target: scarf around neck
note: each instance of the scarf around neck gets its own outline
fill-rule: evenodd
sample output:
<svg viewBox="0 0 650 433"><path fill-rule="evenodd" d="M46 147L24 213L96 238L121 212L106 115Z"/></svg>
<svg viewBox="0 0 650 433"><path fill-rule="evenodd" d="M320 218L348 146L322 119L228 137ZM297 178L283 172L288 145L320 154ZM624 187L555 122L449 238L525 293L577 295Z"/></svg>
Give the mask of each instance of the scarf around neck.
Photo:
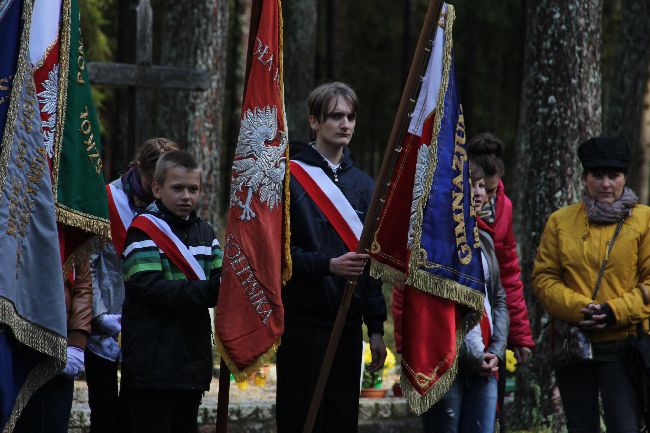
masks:
<svg viewBox="0 0 650 433"><path fill-rule="evenodd" d="M638 198L634 192L629 188L625 187L620 198L612 203L604 203L591 198L585 190L582 196L582 200L587 211L588 219L590 223L615 223L629 215L633 206L638 202Z"/></svg>
<svg viewBox="0 0 650 433"><path fill-rule="evenodd" d="M122 175L121 179L124 189L129 200L129 203L132 209L145 209L154 199L153 195L145 191L141 184L139 171L136 166L131 166L127 172Z"/></svg>

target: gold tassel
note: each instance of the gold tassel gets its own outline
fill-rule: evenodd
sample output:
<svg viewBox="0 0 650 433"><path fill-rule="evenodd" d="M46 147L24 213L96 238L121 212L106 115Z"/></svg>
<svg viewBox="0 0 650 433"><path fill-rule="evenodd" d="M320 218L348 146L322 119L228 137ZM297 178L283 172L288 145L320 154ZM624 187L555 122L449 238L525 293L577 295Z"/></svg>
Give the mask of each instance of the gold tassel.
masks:
<svg viewBox="0 0 650 433"><path fill-rule="evenodd" d="M101 236L107 239L111 239L110 224L108 220L103 218L77 211L69 208L64 205L57 203L55 207L56 213L57 221L63 224L81 229Z"/></svg>
<svg viewBox="0 0 650 433"><path fill-rule="evenodd" d="M225 348L216 334L215 337L215 344L220 355L233 375L236 381L240 383L245 381L248 377L270 362L273 356L281 344L281 340L279 339L263 354L258 357L254 362L242 370L239 369L229 356Z"/></svg>
<svg viewBox="0 0 650 433"><path fill-rule="evenodd" d="M457 376L457 368L458 359L457 356L451 367L424 395L420 395L405 376L404 372L402 372L401 385L404 396L411 410L418 416L423 414L443 397L448 391Z"/></svg>
<svg viewBox="0 0 650 433"><path fill-rule="evenodd" d="M97 236L93 236L74 250L66 259L63 265L63 272L64 276L68 275L72 270L75 264L79 263L83 260L88 260L90 254L96 252L99 248L101 244L102 240Z"/></svg>
<svg viewBox="0 0 650 433"><path fill-rule="evenodd" d="M424 292L462 304L482 314L484 309L484 294L453 281L430 273L426 271L417 270L409 275L407 281L408 285Z"/></svg>
<svg viewBox="0 0 650 433"><path fill-rule="evenodd" d="M373 258L371 258L370 271L371 276L377 279L381 279L383 283L390 284L397 287L403 287L407 277L404 273L386 264L377 261Z"/></svg>
<svg viewBox="0 0 650 433"><path fill-rule="evenodd" d="M292 273L292 260L290 248L290 239L291 235L290 222L290 149L288 136L286 114L284 103L283 61L283 28L282 5L281 0L278 0L279 18L279 64L280 88L281 100L283 105L282 110L287 140L287 144L285 152L286 162L284 184L283 229L283 259L281 277L283 287L291 279Z"/></svg>

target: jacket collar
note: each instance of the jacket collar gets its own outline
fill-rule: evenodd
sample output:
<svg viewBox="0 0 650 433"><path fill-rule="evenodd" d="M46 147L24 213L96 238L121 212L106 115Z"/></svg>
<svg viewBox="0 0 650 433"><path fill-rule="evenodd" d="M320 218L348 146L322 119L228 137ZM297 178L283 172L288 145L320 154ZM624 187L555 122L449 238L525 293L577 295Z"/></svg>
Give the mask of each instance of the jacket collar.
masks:
<svg viewBox="0 0 650 433"><path fill-rule="evenodd" d="M198 220L195 209L192 211L187 219L181 218L173 213L158 199L157 199L147 207L146 212L154 215L164 220L173 227L184 229L188 228Z"/></svg>
<svg viewBox="0 0 650 433"><path fill-rule="evenodd" d="M314 147L315 142L312 142L293 156L293 159L303 162L310 165L319 167L329 172L330 168L328 162ZM353 166L353 161L351 158L351 153L347 145L343 150L343 156L338 171L343 171Z"/></svg>

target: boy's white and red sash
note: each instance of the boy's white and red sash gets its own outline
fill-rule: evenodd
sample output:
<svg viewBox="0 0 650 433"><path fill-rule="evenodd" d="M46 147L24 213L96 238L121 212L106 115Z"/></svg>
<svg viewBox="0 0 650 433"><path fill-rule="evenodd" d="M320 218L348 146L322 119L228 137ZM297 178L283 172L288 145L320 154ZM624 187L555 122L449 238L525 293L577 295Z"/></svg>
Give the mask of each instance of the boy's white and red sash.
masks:
<svg viewBox="0 0 650 433"><path fill-rule="evenodd" d="M112 241L118 256L121 256L125 246L127 231L134 217L134 213L129 204L128 198L124 190L118 188L111 183L106 185L109 213L109 217Z"/></svg>
<svg viewBox="0 0 650 433"><path fill-rule="evenodd" d="M361 233L363 229L363 225L357 213L342 192L320 167L312 166L301 161L291 160L290 165L291 173L323 213L344 242L350 251L356 251Z"/></svg>
<svg viewBox="0 0 650 433"><path fill-rule="evenodd" d="M151 238L158 247L169 259L190 280L206 280L205 272L194 256L187 247L173 232L168 224L163 220L151 214L141 214L133 219L131 226L140 229Z"/></svg>

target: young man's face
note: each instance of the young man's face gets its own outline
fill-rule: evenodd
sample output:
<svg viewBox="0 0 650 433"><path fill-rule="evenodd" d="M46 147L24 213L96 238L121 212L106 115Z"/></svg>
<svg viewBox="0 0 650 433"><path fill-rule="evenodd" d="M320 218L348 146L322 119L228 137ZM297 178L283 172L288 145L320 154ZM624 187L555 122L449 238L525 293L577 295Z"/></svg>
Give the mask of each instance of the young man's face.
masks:
<svg viewBox="0 0 650 433"><path fill-rule="evenodd" d="M352 137L356 121L356 115L351 104L344 97L334 97L330 102L328 113L321 123L312 115L309 119L311 128L315 131L317 142L329 147L342 147L348 145Z"/></svg>
<svg viewBox="0 0 650 433"><path fill-rule="evenodd" d="M174 167L168 171L162 186L153 180L152 187L155 198L160 200L171 212L180 217L186 217L196 208L201 190L201 178L200 171L196 170L189 170L183 167Z"/></svg>

